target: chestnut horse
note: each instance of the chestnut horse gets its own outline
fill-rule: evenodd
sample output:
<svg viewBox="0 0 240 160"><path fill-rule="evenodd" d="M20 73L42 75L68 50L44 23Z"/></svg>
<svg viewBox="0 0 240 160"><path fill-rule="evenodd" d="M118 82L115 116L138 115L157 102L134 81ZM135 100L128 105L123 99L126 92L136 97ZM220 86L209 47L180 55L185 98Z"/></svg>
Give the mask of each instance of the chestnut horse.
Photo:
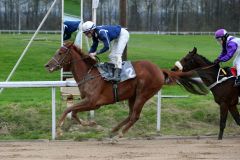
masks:
<svg viewBox="0 0 240 160"><path fill-rule="evenodd" d="M105 81L101 76L98 70L94 65L98 62L89 56L85 54L79 49L71 43L67 43L59 49L58 49L53 57L45 66L49 70L47 71L52 72L58 70L64 66L70 66L72 73L80 91L82 100L78 103L72 106L67 108L63 113L58 123L58 129L62 126L65 118L68 113L72 112L72 116L79 124L83 124L82 123L77 116L77 112L80 112L94 110L99 108L103 105L111 104L115 103L113 91L113 85L110 81ZM188 75L184 73L177 73L166 70L162 70L156 65L148 61L137 61L132 63L136 73L136 77L122 82L118 84L118 93L119 101L128 100L129 108L129 113L128 117L112 129L112 133L117 133L123 126L124 128L118 134L119 137L123 136L128 130L139 118L144 104L148 100L158 92L164 84L166 79L173 81L179 80L182 82L189 81ZM196 81L192 81L192 79L190 83L197 85L203 85Z"/></svg>
<svg viewBox="0 0 240 160"><path fill-rule="evenodd" d="M176 71L180 69L184 72L186 72L195 69L195 70L201 78L203 82L207 85L213 94L215 102L220 106L220 128L218 138L220 141L223 137L224 129L225 129L228 112L229 111L237 124L240 125L240 117L239 112L237 108L239 92L239 88L235 87L234 86L235 77L230 78L225 81L221 82L223 83L216 84L217 77L219 73L220 69L220 66L211 62L201 55L197 54L197 49L195 48L179 61L178 61L174 64L176 64L172 70Z"/></svg>

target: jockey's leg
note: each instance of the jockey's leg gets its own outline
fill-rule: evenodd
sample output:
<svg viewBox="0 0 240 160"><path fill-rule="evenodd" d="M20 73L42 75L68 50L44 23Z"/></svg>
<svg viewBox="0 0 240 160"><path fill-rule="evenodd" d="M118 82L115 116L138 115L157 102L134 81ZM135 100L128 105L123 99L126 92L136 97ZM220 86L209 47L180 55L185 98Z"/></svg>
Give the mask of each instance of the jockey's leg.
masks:
<svg viewBox="0 0 240 160"><path fill-rule="evenodd" d="M235 58L233 62L233 65L236 66L237 72L237 76L235 82L235 86L240 86L240 54L238 53Z"/></svg>
<svg viewBox="0 0 240 160"><path fill-rule="evenodd" d="M81 27L80 24L81 26L81 22L79 25L77 34L75 39L74 44L76 46L80 49L81 49L81 42L82 32L80 28Z"/></svg>
<svg viewBox="0 0 240 160"><path fill-rule="evenodd" d="M81 39L82 33L83 32L79 31L76 36L74 43L74 45L78 47L80 50L81 48Z"/></svg>
<svg viewBox="0 0 240 160"><path fill-rule="evenodd" d="M121 29L121 32L119 38L115 40L113 45L112 48L111 55L110 53L109 57L111 61L111 63L113 63L115 65L114 74L113 78L109 80L118 81L120 81L120 75L122 67L122 55L127 43L129 39L129 35L128 31L124 30L126 29Z"/></svg>
<svg viewBox="0 0 240 160"><path fill-rule="evenodd" d="M115 67L114 66L113 77L109 79L113 81L118 81L116 82L120 81L121 77L120 79L120 75L122 67L122 54L112 54L112 52L109 56L109 57L111 61L111 63L113 63Z"/></svg>

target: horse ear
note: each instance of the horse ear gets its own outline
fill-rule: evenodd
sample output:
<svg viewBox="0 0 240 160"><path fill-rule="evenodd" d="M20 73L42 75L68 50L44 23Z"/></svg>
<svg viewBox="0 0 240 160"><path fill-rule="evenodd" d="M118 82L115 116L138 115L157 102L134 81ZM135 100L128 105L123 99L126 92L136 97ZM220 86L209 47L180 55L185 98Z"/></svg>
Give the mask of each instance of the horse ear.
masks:
<svg viewBox="0 0 240 160"><path fill-rule="evenodd" d="M197 53L197 49L198 48L194 47L192 52L195 53Z"/></svg>

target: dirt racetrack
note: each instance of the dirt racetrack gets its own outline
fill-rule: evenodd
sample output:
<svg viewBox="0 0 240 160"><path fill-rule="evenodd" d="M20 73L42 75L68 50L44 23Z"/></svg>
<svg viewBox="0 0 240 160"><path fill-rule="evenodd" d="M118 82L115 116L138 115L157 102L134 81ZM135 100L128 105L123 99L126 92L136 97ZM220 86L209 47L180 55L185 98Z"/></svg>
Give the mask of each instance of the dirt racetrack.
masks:
<svg viewBox="0 0 240 160"><path fill-rule="evenodd" d="M81 142L65 141L47 141L21 142L0 142L0 159L3 160L176 160L216 160L240 160L240 137L235 138L226 138L221 141L216 140L216 138L193 139L171 138L161 138L149 140L130 140L124 139L119 141L118 143L112 144L108 141L85 141Z"/></svg>

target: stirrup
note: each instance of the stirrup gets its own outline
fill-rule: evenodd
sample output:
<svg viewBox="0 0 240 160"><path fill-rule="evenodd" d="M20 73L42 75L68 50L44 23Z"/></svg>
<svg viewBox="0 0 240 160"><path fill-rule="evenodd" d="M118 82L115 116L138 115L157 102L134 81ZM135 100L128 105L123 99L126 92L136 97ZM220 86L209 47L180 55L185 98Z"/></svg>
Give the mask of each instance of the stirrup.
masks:
<svg viewBox="0 0 240 160"><path fill-rule="evenodd" d="M119 77L112 77L108 79L111 81L118 82L120 82L121 78Z"/></svg>
<svg viewBox="0 0 240 160"><path fill-rule="evenodd" d="M236 78L234 86L236 87L240 86L240 77L237 77L237 80Z"/></svg>
<svg viewBox="0 0 240 160"><path fill-rule="evenodd" d="M234 87L239 87L240 86L240 82L235 82Z"/></svg>

